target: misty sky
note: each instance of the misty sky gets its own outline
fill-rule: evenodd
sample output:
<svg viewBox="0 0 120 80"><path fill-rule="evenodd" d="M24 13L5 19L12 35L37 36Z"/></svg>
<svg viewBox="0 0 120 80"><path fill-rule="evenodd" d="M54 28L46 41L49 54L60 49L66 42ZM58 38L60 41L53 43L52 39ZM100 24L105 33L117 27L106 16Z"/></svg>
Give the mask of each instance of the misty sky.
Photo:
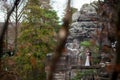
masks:
<svg viewBox="0 0 120 80"><path fill-rule="evenodd" d="M64 16L64 12L63 14L65 8L66 2L68 0L51 0L51 5L53 8L53 9L57 11L58 16L62 18ZM72 7L74 7L78 9L79 11L81 9L82 5L86 3L90 3L94 1L99 1L97 0L72 0L72 4L71 2Z"/></svg>
<svg viewBox="0 0 120 80"><path fill-rule="evenodd" d="M66 4L66 1L68 0L51 0L51 3L50 3L54 10L56 10L59 17L62 18L64 16L64 12L63 14ZM73 0L72 3L72 7L74 7L78 9L79 10L80 10L81 6L86 3L89 3L93 1L99 1L97 0ZM4 21L4 15L0 9L0 21Z"/></svg>

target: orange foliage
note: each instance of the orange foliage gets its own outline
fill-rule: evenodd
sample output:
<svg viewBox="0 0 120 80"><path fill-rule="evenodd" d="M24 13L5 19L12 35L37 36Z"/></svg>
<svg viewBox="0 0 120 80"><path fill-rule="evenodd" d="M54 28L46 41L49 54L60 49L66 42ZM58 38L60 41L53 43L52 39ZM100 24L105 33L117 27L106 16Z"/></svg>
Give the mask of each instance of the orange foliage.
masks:
<svg viewBox="0 0 120 80"><path fill-rule="evenodd" d="M115 70L119 72L120 72L120 64L118 64L115 66Z"/></svg>
<svg viewBox="0 0 120 80"><path fill-rule="evenodd" d="M105 45L102 47L103 52L104 51L110 51L110 50L109 46Z"/></svg>
<svg viewBox="0 0 120 80"><path fill-rule="evenodd" d="M35 67L37 63L36 64L36 59L35 58L31 56L30 59L30 61L33 67Z"/></svg>
<svg viewBox="0 0 120 80"><path fill-rule="evenodd" d="M95 45L96 44L96 40L95 39L91 39L90 41L92 45Z"/></svg>
<svg viewBox="0 0 120 80"><path fill-rule="evenodd" d="M106 67L107 72L109 73L113 71L113 69L114 69L112 64L107 64Z"/></svg>
<svg viewBox="0 0 120 80"><path fill-rule="evenodd" d="M115 65L111 64L107 64L106 67L107 72L112 72L114 70L118 72L120 72L120 64Z"/></svg>

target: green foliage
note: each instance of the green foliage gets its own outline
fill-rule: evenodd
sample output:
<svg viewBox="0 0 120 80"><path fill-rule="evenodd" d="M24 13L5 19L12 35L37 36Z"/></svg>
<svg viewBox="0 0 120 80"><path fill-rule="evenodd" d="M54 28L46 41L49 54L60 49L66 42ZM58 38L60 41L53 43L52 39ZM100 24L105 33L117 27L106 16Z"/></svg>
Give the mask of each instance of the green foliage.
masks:
<svg viewBox="0 0 120 80"><path fill-rule="evenodd" d="M91 46L91 42L89 41L84 41L79 44L82 46L88 47Z"/></svg>
<svg viewBox="0 0 120 80"><path fill-rule="evenodd" d="M46 54L52 52L55 47L56 42L55 42L53 38L54 38L54 34L56 30L56 29L59 25L58 24L58 18L55 11L49 9L43 8L41 8L39 4L39 0L29 0L28 4L25 9L24 13L24 17L22 22L20 34L18 40L18 54L15 58L16 62L16 70L20 76L21 76L22 80L45 80L45 62L45 58Z"/></svg>
<svg viewBox="0 0 120 80"><path fill-rule="evenodd" d="M72 10L72 14L78 11L78 9L73 7L71 8Z"/></svg>
<svg viewBox="0 0 120 80"><path fill-rule="evenodd" d="M97 71L92 69L88 69L90 70L84 70L76 73L76 75L73 79L72 77L72 80L81 80L81 78L82 78L89 75L93 74L97 74Z"/></svg>
<svg viewBox="0 0 120 80"><path fill-rule="evenodd" d="M92 54L92 65L95 65L99 63L100 61L101 60L97 58L101 55L99 53L98 55L99 49L99 47L95 44L90 41L84 41L80 43L80 46L82 46L86 49L83 50L89 49ZM82 53L82 55L83 55L83 54Z"/></svg>

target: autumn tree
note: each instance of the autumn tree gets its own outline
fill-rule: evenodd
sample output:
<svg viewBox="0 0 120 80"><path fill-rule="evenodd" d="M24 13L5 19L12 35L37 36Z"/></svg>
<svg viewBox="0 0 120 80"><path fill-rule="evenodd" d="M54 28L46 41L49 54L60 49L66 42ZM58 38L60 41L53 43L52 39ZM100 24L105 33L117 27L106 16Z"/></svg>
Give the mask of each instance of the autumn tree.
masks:
<svg viewBox="0 0 120 80"><path fill-rule="evenodd" d="M38 80L40 79L45 80L45 73L44 69L45 63L45 58L46 54L52 52L55 46L54 36L55 30L59 25L58 24L58 18L55 11L51 9L42 6L42 4L38 1L40 0L29 0L29 2L27 2L27 5L24 12L24 15L22 23L21 30L19 37L18 48L19 46L18 55L19 56L15 57L17 62L16 65L17 66L16 68L19 74L23 79L24 80L34 80L34 79Z"/></svg>
<svg viewBox="0 0 120 80"><path fill-rule="evenodd" d="M101 41L100 41L102 44L107 42L104 41L109 41L110 44L109 45L105 45L102 47L101 45L101 50L103 50L103 51L108 53L108 52L112 51L112 54L116 57L114 57L110 60L114 60L115 58L115 61L112 61L115 63L112 63L109 67L112 67L110 68L109 69L110 72L112 69L113 73L111 80L117 80L118 75L120 71L119 65L120 63L120 58L119 60L120 54L119 55L120 50L120 46L119 31L119 30L120 14L119 16L120 12L120 0L107 0L101 1L99 0L99 6L98 13L101 18L100 18L102 25L102 29L100 35L100 37ZM108 66L106 66L107 67L108 69Z"/></svg>
<svg viewBox="0 0 120 80"><path fill-rule="evenodd" d="M4 24L3 25L0 36L0 64L3 64L1 63L5 61L3 59L2 61L3 49L3 42L6 30L7 30L10 17L15 8L16 5L18 5L20 0L15 0L14 3L14 4L11 8L8 13ZM3 65L0 65L0 73L1 71L0 75L2 75L1 78L1 80L4 80L9 77L10 78L9 79L13 80L14 79L10 76L9 75L9 73L6 69L6 72L3 68L5 67L2 67ZM4 76L4 74L5 74L5 75ZM4 77L5 76L7 77Z"/></svg>

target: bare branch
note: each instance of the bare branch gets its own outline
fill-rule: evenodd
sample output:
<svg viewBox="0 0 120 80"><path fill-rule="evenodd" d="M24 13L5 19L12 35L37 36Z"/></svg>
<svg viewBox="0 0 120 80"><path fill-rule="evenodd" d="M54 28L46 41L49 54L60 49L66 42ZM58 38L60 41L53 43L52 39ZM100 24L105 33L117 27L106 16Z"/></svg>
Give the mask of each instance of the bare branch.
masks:
<svg viewBox="0 0 120 80"><path fill-rule="evenodd" d="M7 17L3 26L2 31L1 29L0 40L0 58L2 56L3 48L2 43L3 45L3 39L6 31L8 27L8 25L9 19L11 15L15 8L15 6L19 4L20 0L15 0L13 7L12 6L11 10L8 11Z"/></svg>
<svg viewBox="0 0 120 80"><path fill-rule="evenodd" d="M48 74L48 80L53 80L53 74L55 70L57 61L58 61L62 54L62 52L64 48L68 34L68 30L71 18L71 11L70 4L71 0L68 0L67 7L66 8L66 12L65 16L63 20L63 24L62 27L59 32L61 34L58 35L59 37L59 42L57 43L59 43L56 48L55 51L55 53L53 55L52 61L50 66L50 70ZM61 33L61 31L62 32L62 36Z"/></svg>

